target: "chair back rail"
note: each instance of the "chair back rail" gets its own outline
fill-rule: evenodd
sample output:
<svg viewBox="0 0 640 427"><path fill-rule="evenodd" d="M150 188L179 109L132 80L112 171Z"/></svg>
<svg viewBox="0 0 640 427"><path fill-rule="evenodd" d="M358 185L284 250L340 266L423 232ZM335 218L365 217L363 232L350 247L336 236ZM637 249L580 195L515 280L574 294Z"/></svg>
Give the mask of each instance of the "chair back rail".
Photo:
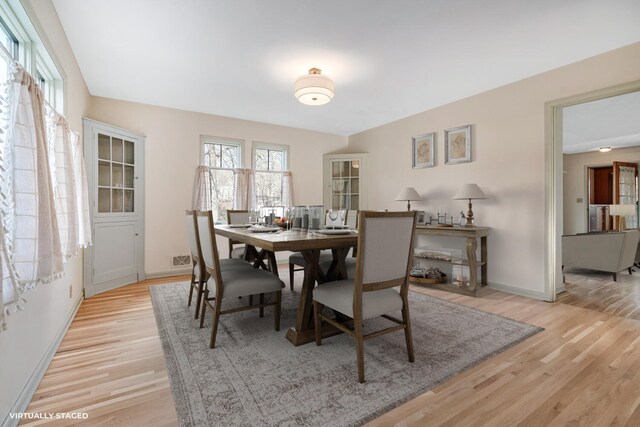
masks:
<svg viewBox="0 0 640 427"><path fill-rule="evenodd" d="M192 210L186 210L185 222L186 224L187 236L191 253L192 259L194 264L199 262L202 257L199 237L198 234L198 226L196 214L196 211Z"/></svg>
<svg viewBox="0 0 640 427"><path fill-rule="evenodd" d="M219 255L215 235L213 216L211 211L197 211L197 224L203 263L208 274L215 279L216 287L216 296L222 296L222 280L220 268Z"/></svg>

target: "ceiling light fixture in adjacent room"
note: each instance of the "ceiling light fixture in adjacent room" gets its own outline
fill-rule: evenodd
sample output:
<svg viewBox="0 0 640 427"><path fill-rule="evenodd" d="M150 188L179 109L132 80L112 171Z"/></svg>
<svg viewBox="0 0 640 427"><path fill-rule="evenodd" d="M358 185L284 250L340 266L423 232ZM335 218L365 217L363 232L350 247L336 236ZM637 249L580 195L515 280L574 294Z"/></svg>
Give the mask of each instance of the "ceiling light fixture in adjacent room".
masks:
<svg viewBox="0 0 640 427"><path fill-rule="evenodd" d="M608 152L612 150L612 148L608 146L604 147L600 147L599 150L598 148L599 152L605 153Z"/></svg>
<svg viewBox="0 0 640 427"><path fill-rule="evenodd" d="M335 89L335 85L331 79L325 76L321 75L321 70L314 67L309 70L309 74L299 77L295 83L295 97L302 103L308 105L322 105L330 102L334 95Z"/></svg>

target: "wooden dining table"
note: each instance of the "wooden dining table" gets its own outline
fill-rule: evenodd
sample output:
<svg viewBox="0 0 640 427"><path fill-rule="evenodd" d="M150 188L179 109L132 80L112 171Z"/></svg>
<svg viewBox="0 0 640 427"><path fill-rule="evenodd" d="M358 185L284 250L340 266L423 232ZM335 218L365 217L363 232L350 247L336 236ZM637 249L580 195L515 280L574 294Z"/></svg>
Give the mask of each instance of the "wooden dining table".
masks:
<svg viewBox="0 0 640 427"><path fill-rule="evenodd" d="M282 251L301 252L306 262L304 270L304 279L297 310L295 326L287 331L286 337L292 344L296 346L313 341L315 336L312 305L313 299L313 290L316 283L320 285L328 281L346 279L347 275L345 264L345 259L351 248L357 246L358 237L357 232L353 231L347 234L333 235L324 235L318 232L310 232L298 230L280 230L276 232L255 232L247 228L233 228L227 225L215 225L215 234L231 239L236 242L246 243L245 260L253 262L255 268L262 268L270 270L273 274L278 275L275 253ZM333 260L327 273L323 272L319 267L320 252L327 249L332 250ZM323 337L340 333L325 321L322 332Z"/></svg>

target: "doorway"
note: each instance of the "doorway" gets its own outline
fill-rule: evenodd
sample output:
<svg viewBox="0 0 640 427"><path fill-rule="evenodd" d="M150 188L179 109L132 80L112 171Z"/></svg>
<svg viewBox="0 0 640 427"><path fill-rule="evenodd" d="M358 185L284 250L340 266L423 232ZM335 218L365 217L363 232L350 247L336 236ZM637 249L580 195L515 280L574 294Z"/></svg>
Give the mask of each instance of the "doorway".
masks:
<svg viewBox="0 0 640 427"><path fill-rule="evenodd" d="M548 241L548 291L550 300L565 289L562 272L562 235L611 231L620 228L638 228L638 185L637 170L640 159L640 131L637 124L637 118L640 105L640 81L552 102L547 105L549 139L547 163L549 167L548 179L551 186L547 194L549 206ZM618 275L618 282L613 282L611 273L591 271L570 271L567 275L567 287L570 291L557 296L560 302L628 317L640 314L640 305L625 303L631 301L637 301L640 296L640 272L629 275L625 271ZM615 114L607 120L598 115L591 116L591 120L604 123L603 129L612 129L611 135L599 134L591 141L568 155L565 139L569 140L565 126L571 119L569 112L579 110L591 105L605 105L616 102L629 102L633 104L624 106L621 114ZM589 129L590 125L580 127L578 132L574 126L569 135ZM627 127L634 128L627 123L635 123L636 130L628 131ZM615 212L620 208L625 208L621 214ZM575 159L583 155L580 163Z"/></svg>
<svg viewBox="0 0 640 427"><path fill-rule="evenodd" d="M93 246L87 249L84 259L84 273L85 295L90 296L144 279L144 181L144 143L145 137L133 132L89 119L83 119L85 143L84 148L91 215L92 235Z"/></svg>

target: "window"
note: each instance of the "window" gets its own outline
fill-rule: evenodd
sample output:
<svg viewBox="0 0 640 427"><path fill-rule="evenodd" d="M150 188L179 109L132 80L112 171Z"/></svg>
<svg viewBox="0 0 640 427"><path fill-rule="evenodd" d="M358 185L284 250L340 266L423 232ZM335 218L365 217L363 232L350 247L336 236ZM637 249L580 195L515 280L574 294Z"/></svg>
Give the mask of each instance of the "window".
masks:
<svg viewBox="0 0 640 427"><path fill-rule="evenodd" d="M8 64L5 68L4 63L0 64L0 82L5 82L8 77L8 70L11 59L20 63L36 80L44 95L45 100L60 114L64 114L64 105L63 98L64 88L63 77L56 65L54 60L39 37L36 30L19 0L0 0L0 57Z"/></svg>
<svg viewBox="0 0 640 427"><path fill-rule="evenodd" d="M287 170L288 154L288 146L254 143L252 161L255 174L255 185L256 207L271 206L284 206L285 202L283 199L283 172Z"/></svg>
<svg viewBox="0 0 640 427"><path fill-rule="evenodd" d="M210 168L210 185L213 216L216 223L226 223L226 211L233 208L234 197L235 193L235 184L234 169L241 167L242 142L230 140L223 140L216 138L202 136L202 146L203 164Z"/></svg>

